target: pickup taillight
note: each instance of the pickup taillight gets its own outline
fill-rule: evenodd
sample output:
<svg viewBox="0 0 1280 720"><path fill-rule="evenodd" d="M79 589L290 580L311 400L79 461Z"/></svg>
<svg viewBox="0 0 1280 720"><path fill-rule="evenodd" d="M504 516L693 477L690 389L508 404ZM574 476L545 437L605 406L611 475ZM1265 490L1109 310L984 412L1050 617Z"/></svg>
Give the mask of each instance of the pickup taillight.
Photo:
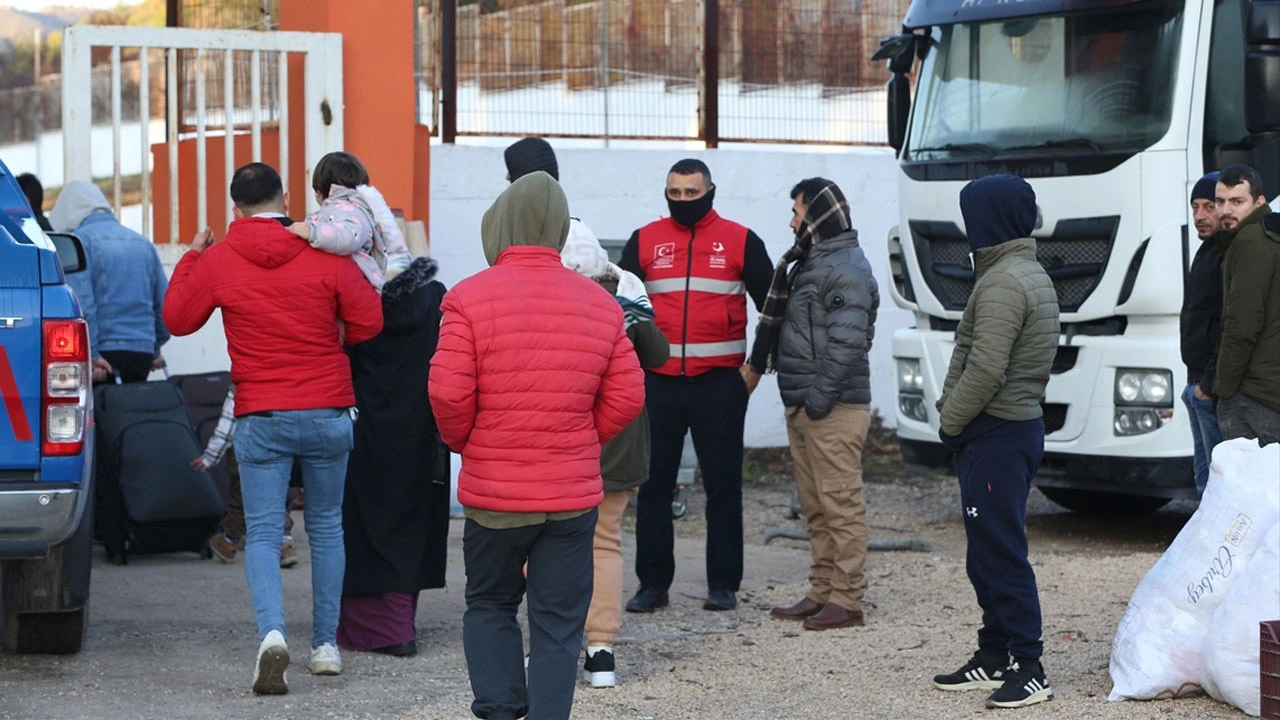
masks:
<svg viewBox="0 0 1280 720"><path fill-rule="evenodd" d="M78 455L83 449L87 423L87 413L90 388L90 371L87 324L81 319L47 320L43 323L43 361L42 440L43 454L49 456Z"/></svg>

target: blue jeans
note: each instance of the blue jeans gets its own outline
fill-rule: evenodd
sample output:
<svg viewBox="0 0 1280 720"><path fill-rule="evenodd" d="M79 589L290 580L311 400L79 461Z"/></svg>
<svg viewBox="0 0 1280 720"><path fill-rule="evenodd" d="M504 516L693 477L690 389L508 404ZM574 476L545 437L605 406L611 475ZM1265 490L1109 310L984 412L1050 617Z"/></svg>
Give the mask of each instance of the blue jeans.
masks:
<svg viewBox="0 0 1280 720"><path fill-rule="evenodd" d="M292 410L240 417L233 439L240 467L246 525L245 574L261 638L272 630L285 631L280 567L280 509L285 502L293 459L300 462L305 496L304 519L311 552L313 604L313 647L335 643L345 566L342 509L347 461L353 442L352 419L346 409Z"/></svg>
<svg viewBox="0 0 1280 720"><path fill-rule="evenodd" d="M1188 409L1194 448L1194 465L1195 483L1199 494L1203 495L1207 485L1213 448L1223 440L1217 415L1214 411L1212 398L1201 399L1195 396L1196 384L1188 384L1182 394L1182 400Z"/></svg>

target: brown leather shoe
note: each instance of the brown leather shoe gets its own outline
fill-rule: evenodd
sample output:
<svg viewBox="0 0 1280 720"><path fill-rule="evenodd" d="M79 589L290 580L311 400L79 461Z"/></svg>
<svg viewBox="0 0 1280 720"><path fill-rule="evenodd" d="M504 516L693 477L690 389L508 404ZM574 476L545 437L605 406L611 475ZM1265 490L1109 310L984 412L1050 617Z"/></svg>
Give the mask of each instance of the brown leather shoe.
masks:
<svg viewBox="0 0 1280 720"><path fill-rule="evenodd" d="M807 596L793 605L785 607L781 606L772 608L770 612L771 617L784 620L801 621L818 613L823 609L824 605L813 600Z"/></svg>
<svg viewBox="0 0 1280 720"><path fill-rule="evenodd" d="M807 630L820 631L859 626L864 626L863 613L859 610L850 610L833 603L827 603L820 612L804 620L803 627Z"/></svg>

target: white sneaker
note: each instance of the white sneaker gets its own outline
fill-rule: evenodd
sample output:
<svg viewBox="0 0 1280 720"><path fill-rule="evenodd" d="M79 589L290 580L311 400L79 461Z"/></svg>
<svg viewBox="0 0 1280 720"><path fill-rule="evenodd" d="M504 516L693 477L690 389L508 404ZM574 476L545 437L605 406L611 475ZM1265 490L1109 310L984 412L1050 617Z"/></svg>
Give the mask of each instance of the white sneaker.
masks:
<svg viewBox="0 0 1280 720"><path fill-rule="evenodd" d="M284 694L288 693L286 674L290 659L285 639L280 631L272 630L262 640L258 652L253 681L253 692L257 694Z"/></svg>
<svg viewBox="0 0 1280 720"><path fill-rule="evenodd" d="M339 675L342 670L342 662L337 646L327 643L312 649L309 668L313 675Z"/></svg>

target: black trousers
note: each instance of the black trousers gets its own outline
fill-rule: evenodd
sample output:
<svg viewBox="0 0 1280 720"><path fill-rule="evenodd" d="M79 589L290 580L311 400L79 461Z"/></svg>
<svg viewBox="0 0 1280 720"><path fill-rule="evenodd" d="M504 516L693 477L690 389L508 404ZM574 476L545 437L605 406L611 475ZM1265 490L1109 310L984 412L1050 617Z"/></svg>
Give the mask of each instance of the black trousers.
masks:
<svg viewBox="0 0 1280 720"><path fill-rule="evenodd" d="M1043 652L1041 612L1035 575L1029 561L1025 522L1028 494L1043 455L1044 443L1044 421L1010 422L966 442L956 456L967 541L966 570L982 611L982 625L978 632L978 645L984 654L995 656L1011 655L1020 661L1039 660Z"/></svg>
<svg viewBox="0 0 1280 720"><path fill-rule="evenodd" d="M145 382L149 376L154 356L150 354L131 351L103 351L99 353L112 367L119 375L123 383Z"/></svg>
<svg viewBox="0 0 1280 720"><path fill-rule="evenodd" d="M465 522L463 543L466 577L464 624L464 649L474 697L472 711L475 717L508 720L527 716L531 720L568 720L571 711L587 612L593 590L593 542L597 511L593 510L571 519L502 530L489 529L470 519ZM517 614L527 585L530 647L527 683L523 660L523 640ZM527 582L523 569L528 562Z"/></svg>
<svg viewBox="0 0 1280 720"><path fill-rule="evenodd" d="M639 489L637 501L637 542L636 573L642 588L665 590L672 584L675 569L672 506L686 431L690 429L706 495L706 577L709 590L738 591L743 572L742 468L744 426L748 392L737 368L714 369L696 377L675 377L646 372L646 401L650 419L651 435L650 477Z"/></svg>

